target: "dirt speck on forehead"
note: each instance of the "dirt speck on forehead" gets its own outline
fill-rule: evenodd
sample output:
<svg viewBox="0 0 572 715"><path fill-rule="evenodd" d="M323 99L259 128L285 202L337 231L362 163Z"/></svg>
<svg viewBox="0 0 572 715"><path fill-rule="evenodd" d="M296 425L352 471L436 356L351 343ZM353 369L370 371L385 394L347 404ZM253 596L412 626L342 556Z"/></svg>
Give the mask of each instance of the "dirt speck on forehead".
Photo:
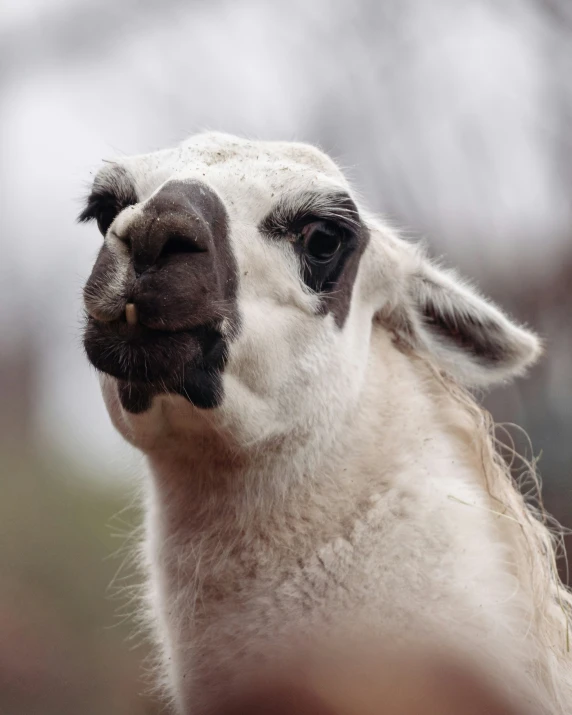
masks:
<svg viewBox="0 0 572 715"><path fill-rule="evenodd" d="M305 189L310 185L314 188L322 184L327 188L332 182L346 188L347 183L342 173L333 160L316 147L307 144L282 141L253 141L214 132L197 135L188 139L176 147L142 155L122 158L121 163L128 168L136 184L140 200L148 198L158 186L176 175L185 176L194 176L219 187L234 182L239 186L257 187L259 195L265 193L269 199L276 193L290 192L296 188Z"/></svg>
<svg viewBox="0 0 572 715"><path fill-rule="evenodd" d="M197 153L200 157L205 165L210 166L214 166L212 165L227 163L240 157L240 152L235 148L227 147L214 150L199 150Z"/></svg>
<svg viewBox="0 0 572 715"><path fill-rule="evenodd" d="M214 134L196 137L196 143L192 138L185 143L185 149L195 158L207 166L213 166L219 164L249 162L255 163L290 164L290 171L295 171L295 166L310 168L328 175L340 176L340 172L334 161L320 150L309 144L278 141L251 141L225 135Z"/></svg>

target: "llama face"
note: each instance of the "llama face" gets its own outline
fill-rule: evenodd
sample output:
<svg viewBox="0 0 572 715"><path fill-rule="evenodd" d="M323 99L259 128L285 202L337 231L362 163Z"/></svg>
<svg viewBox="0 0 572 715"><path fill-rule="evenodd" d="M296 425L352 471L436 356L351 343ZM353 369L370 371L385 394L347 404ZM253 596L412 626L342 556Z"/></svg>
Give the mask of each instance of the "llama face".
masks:
<svg viewBox="0 0 572 715"><path fill-rule="evenodd" d="M81 220L96 219L105 240L84 291L87 314L85 349L92 364L107 376L107 389L115 389L124 412L146 414L156 402L178 400L189 420L211 409L250 442L292 431L314 431L316 424L332 424L355 405L363 388L373 317L410 346L432 352L467 381L483 383L519 370L537 349L534 339L464 287L431 266L418 252L359 210L346 181L334 162L313 147L292 143L252 142L220 134L197 135L179 148L125 159L106 165L97 176Z"/></svg>
<svg viewBox="0 0 572 715"><path fill-rule="evenodd" d="M367 248L369 235L344 179L333 162L313 148L297 144L248 142L221 135L201 135L175 150L127 159L104 167L96 179L81 220L96 219L105 240L84 291L88 314L84 343L90 361L99 370L115 379L123 408L134 413L147 411L155 397L179 395L196 408L227 408L234 399L253 403L250 410L264 416L265 429L304 411L299 408L317 388L327 401L332 391L342 400L349 385L342 386L345 362L357 358L351 353L352 331L346 331L361 256ZM137 323L125 319L128 303L136 305ZM363 333L362 363L366 359L368 328Z"/></svg>

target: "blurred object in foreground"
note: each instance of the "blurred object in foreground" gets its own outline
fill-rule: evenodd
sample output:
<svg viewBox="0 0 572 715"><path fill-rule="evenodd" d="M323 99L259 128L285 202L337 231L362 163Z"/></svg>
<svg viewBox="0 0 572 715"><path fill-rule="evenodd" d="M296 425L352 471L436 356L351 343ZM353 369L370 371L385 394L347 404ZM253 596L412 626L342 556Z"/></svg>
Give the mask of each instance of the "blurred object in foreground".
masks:
<svg viewBox="0 0 572 715"><path fill-rule="evenodd" d="M431 655L385 654L367 658L343 657L338 659L326 658L314 660L302 659L294 668L288 669L279 676L259 679L230 704L219 711L217 715L329 715L526 715L526 711L509 705L487 681L467 667L460 665L451 658Z"/></svg>

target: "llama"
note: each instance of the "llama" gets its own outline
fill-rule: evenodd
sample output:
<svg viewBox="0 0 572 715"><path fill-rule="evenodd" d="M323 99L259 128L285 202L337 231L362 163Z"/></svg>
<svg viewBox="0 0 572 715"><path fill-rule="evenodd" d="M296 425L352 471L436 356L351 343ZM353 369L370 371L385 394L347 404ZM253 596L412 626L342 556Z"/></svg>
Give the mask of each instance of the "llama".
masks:
<svg viewBox="0 0 572 715"><path fill-rule="evenodd" d="M113 425L146 456L146 535L142 549L148 580L146 601L161 657L161 678L179 713L208 713L247 671L281 656L287 645L373 635L394 646L455 647L491 673L513 699L522 693L534 712L563 715L572 711L572 667L566 639L572 598L557 576L553 536L516 489L491 435L489 420L467 389L488 387L524 373L541 353L539 340L450 272L430 261L421 247L405 240L361 206L339 167L318 149L301 143L250 141L219 133L196 134L178 147L107 163L97 175L80 221L96 220L105 239L83 293L87 312L84 349L100 375L103 396Z"/></svg>

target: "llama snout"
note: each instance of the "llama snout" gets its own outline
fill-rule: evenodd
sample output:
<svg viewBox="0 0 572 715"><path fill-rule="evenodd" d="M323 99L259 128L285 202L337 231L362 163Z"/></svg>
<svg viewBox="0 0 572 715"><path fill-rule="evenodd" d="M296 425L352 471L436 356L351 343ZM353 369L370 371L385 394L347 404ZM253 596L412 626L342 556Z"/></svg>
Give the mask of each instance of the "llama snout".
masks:
<svg viewBox="0 0 572 715"><path fill-rule="evenodd" d="M153 395L162 392L178 393L200 408L216 407L222 399L222 375L228 350L229 328L238 324L236 301L237 269L229 241L226 211L220 198L207 185L197 181L169 181L145 202L127 207L107 230L105 241L84 290L84 297L87 315L83 342L89 359L97 369L118 379L124 408L137 412L147 408Z"/></svg>

